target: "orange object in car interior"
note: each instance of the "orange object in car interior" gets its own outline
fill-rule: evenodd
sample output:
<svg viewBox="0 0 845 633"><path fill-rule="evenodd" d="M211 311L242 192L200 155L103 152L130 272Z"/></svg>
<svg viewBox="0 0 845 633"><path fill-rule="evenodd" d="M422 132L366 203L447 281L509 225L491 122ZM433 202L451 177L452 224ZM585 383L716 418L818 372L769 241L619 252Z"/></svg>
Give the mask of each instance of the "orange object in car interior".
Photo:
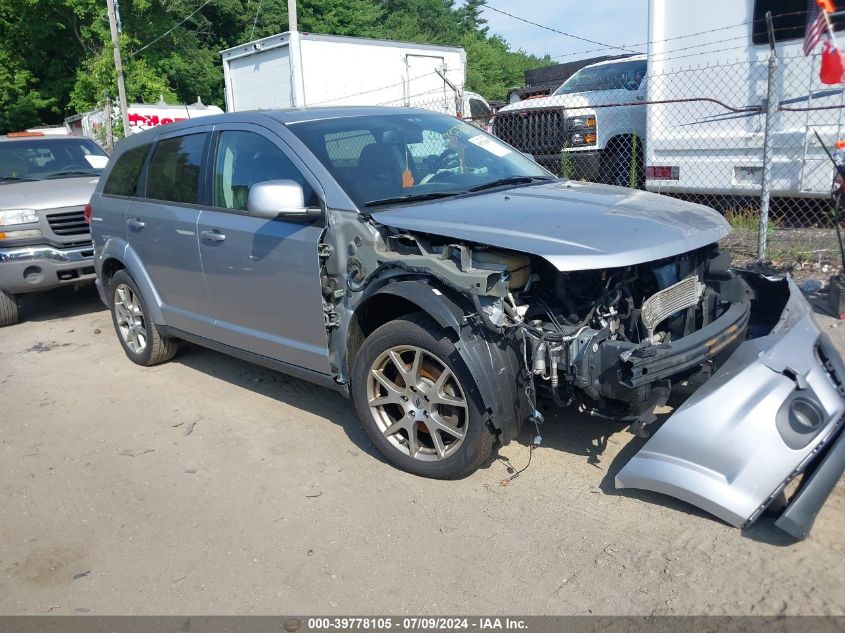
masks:
<svg viewBox="0 0 845 633"><path fill-rule="evenodd" d="M26 137L40 137L45 135L41 132L31 132L24 131L20 132L12 132L7 134L7 137L11 138Z"/></svg>
<svg viewBox="0 0 845 633"><path fill-rule="evenodd" d="M402 173L402 188L409 188L414 186L414 178L412 172L407 167Z"/></svg>

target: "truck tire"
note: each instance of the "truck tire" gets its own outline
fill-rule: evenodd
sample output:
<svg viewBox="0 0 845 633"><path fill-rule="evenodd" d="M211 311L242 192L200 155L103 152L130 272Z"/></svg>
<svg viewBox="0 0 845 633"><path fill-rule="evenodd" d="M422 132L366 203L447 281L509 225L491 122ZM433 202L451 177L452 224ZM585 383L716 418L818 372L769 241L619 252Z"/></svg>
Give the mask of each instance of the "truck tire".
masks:
<svg viewBox="0 0 845 633"><path fill-rule="evenodd" d="M487 426L475 381L453 344L441 329L424 314L406 316L381 326L366 338L354 360L351 389L355 410L368 437L390 463L412 474L439 479L455 479L471 474L490 456L496 439L494 431Z"/></svg>
<svg viewBox="0 0 845 633"><path fill-rule="evenodd" d="M642 142L638 137L630 136L629 137L617 138L610 141L606 149L602 152L601 167L601 181L606 184L643 189L645 181L643 161ZM635 170L632 183L631 164L632 158L635 162Z"/></svg>
<svg viewBox="0 0 845 633"><path fill-rule="evenodd" d="M128 358L133 362L142 366L150 366L171 360L177 350L177 341L173 338L162 336L157 327L150 317L146 302L133 279L125 270L118 270L109 283L109 305L116 334Z"/></svg>
<svg viewBox="0 0 845 633"><path fill-rule="evenodd" d="M12 325L18 322L19 318L19 314L17 301L15 295L0 289L0 327Z"/></svg>

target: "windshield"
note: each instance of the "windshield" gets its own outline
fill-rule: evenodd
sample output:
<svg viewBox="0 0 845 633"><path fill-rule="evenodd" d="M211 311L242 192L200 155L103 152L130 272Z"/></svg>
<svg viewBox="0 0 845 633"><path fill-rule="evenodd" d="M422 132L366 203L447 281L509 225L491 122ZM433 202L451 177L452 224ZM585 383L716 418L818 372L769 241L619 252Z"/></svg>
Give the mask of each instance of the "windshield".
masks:
<svg viewBox="0 0 845 633"><path fill-rule="evenodd" d="M0 141L0 182L20 180L38 180L91 175L100 175L108 160L107 154L95 143L89 139L68 137L34 137L23 140Z"/></svg>
<svg viewBox="0 0 845 633"><path fill-rule="evenodd" d="M514 179L501 184L528 184L535 179L551 179L549 173L519 152L475 127L446 115L410 113L404 114L351 117L294 123L288 126L322 163L359 207L372 206L379 203L410 201L461 193L506 179Z"/></svg>
<svg viewBox="0 0 845 633"><path fill-rule="evenodd" d="M582 68L574 74L555 91L554 95L568 94L595 91L627 89L625 90L637 90L646 73L647 64L645 60L635 60Z"/></svg>

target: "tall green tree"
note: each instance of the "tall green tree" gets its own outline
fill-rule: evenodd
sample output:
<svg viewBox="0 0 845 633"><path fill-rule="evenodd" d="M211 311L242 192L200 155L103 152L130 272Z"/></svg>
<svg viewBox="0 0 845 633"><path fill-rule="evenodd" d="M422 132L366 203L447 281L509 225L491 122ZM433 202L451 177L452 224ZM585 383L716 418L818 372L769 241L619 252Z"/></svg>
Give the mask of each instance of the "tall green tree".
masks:
<svg viewBox="0 0 845 633"><path fill-rule="evenodd" d="M98 107L106 95L115 96L117 92L105 0L0 0L0 132L60 121L66 116ZM123 0L120 4L122 27L121 43L129 101L156 102L161 94L167 101L191 103L199 97L205 102L223 106L223 81L219 51L247 41L288 30L286 0ZM467 87L491 99L503 98L508 87L521 84L523 71L549 62L511 49L503 38L490 34L482 13L486 0L298 0L299 27L302 31L462 46L468 51Z"/></svg>

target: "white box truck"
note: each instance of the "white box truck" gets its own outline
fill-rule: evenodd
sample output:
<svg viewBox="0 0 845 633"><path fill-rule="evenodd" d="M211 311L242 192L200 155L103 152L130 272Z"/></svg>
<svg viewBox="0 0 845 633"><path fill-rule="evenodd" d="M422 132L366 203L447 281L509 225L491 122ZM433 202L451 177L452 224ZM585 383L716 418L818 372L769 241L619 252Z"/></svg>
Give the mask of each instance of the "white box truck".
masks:
<svg viewBox="0 0 845 633"><path fill-rule="evenodd" d="M379 105L419 107L461 116L479 112L480 104L472 103L472 99L484 100L477 95L463 92L466 72L466 53L464 48L299 32L285 32L221 51L224 74L227 111L330 105Z"/></svg>
<svg viewBox="0 0 845 633"><path fill-rule="evenodd" d="M762 177L769 48L765 15L772 12L778 62L774 83L775 113L771 124L772 144L771 192L773 196L815 198L828 197L833 177L832 165L815 137L816 130L829 147L845 132L845 95L842 85L823 85L819 81L820 47L807 57L802 50L807 19L807 0L711 0L707 2L681 2L677 0L650 0L648 64L649 68L646 149L646 188L656 192L751 196L760 195ZM841 18L836 20L837 30L843 26ZM838 35L840 45L845 39L845 34ZM838 0L837 6L845 9L845 3Z"/></svg>

